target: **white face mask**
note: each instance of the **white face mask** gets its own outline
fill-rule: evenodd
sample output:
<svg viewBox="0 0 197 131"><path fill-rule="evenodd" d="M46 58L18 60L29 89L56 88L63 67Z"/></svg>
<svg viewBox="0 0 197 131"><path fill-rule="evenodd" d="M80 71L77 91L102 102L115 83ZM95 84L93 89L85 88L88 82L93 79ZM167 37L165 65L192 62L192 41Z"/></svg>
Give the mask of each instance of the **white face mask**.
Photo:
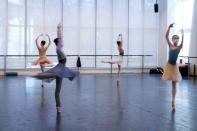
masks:
<svg viewBox="0 0 197 131"><path fill-rule="evenodd" d="M173 44L174 43L178 43L179 41L179 39L172 39Z"/></svg>

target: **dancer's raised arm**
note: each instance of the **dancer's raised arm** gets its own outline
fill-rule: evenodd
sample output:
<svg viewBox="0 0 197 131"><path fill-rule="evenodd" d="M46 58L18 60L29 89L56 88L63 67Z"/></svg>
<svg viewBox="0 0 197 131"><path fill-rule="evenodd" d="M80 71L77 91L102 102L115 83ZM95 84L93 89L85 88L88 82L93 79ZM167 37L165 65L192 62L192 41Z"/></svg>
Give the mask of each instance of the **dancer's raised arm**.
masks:
<svg viewBox="0 0 197 131"><path fill-rule="evenodd" d="M183 47L184 37L184 33L182 28L182 38L181 43L179 47L182 48Z"/></svg>
<svg viewBox="0 0 197 131"><path fill-rule="evenodd" d="M170 41L169 36L170 29L173 27L173 23L171 24L170 24L167 30L166 34L165 38L166 37L167 42L170 47L172 44Z"/></svg>
<svg viewBox="0 0 197 131"><path fill-rule="evenodd" d="M36 41L36 45L38 49L41 48L38 42L39 37L43 35L44 34L41 34L36 38L35 43Z"/></svg>
<svg viewBox="0 0 197 131"><path fill-rule="evenodd" d="M120 33L118 36L118 40L116 41L120 41L123 42L122 34Z"/></svg>
<svg viewBox="0 0 197 131"><path fill-rule="evenodd" d="M57 49L62 49L63 45L62 34L62 26L60 22L57 26L57 39L58 37Z"/></svg>
<svg viewBox="0 0 197 131"><path fill-rule="evenodd" d="M46 35L48 38L49 42L45 48L47 50L51 43L51 40L49 35L47 33Z"/></svg>

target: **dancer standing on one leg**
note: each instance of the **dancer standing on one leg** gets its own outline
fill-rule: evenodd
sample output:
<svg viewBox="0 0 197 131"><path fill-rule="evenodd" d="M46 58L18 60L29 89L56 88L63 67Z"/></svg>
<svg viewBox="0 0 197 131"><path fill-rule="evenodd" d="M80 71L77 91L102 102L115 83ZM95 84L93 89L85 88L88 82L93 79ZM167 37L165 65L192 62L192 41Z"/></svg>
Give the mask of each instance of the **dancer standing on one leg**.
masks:
<svg viewBox="0 0 197 131"><path fill-rule="evenodd" d="M45 79L49 82L55 79L56 79L56 84L55 95L56 105L57 113L60 113L61 111L60 93L61 89L62 82L62 78L68 78L69 80L73 80L78 74L78 72L70 69L65 66L66 64L66 57L63 51L62 31L62 28L61 24L58 24L57 29L57 38L53 40L56 45L56 50L58 58L58 64L53 68L45 72L41 73L33 77L35 77L41 79Z"/></svg>
<svg viewBox="0 0 197 131"><path fill-rule="evenodd" d="M164 73L162 77L163 80L171 80L172 82L172 110L175 111L175 105L176 89L176 84L177 82L182 80L181 74L180 74L178 65L176 63L177 59L181 49L182 49L183 45L183 41L184 37L183 30L182 33L182 38L181 43L178 47L179 37L178 35L173 35L172 38L172 44L171 41L169 39L169 34L170 30L173 26L173 24L170 24L166 33L166 38L169 48L169 57L168 62L165 69L164 68Z"/></svg>
<svg viewBox="0 0 197 131"><path fill-rule="evenodd" d="M102 63L117 64L118 66L118 78L120 75L122 62L123 62L124 49L123 48L123 41L122 34L119 34L118 37L117 43L119 54L117 58L115 59L104 61L102 61Z"/></svg>
<svg viewBox="0 0 197 131"><path fill-rule="evenodd" d="M39 53L39 58L31 64L34 65L38 65L39 64L41 68L41 71L44 72L44 64L52 64L52 61L49 60L46 55L46 52L51 43L51 41L49 36L47 33L46 35L48 38L49 42L45 47L46 41L42 40L40 44L38 42L39 37L44 35L42 34L41 34L37 37L36 41L36 45L38 49Z"/></svg>

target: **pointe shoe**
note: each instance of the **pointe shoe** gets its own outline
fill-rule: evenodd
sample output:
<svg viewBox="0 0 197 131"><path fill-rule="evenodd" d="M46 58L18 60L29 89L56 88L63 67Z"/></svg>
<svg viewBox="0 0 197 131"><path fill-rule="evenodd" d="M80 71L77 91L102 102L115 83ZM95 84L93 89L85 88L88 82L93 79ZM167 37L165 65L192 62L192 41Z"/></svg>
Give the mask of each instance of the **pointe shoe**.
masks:
<svg viewBox="0 0 197 131"><path fill-rule="evenodd" d="M56 107L57 113L61 113L62 111L61 112L61 107Z"/></svg>
<svg viewBox="0 0 197 131"><path fill-rule="evenodd" d="M175 109L175 103L176 102L172 101L172 110L174 113Z"/></svg>

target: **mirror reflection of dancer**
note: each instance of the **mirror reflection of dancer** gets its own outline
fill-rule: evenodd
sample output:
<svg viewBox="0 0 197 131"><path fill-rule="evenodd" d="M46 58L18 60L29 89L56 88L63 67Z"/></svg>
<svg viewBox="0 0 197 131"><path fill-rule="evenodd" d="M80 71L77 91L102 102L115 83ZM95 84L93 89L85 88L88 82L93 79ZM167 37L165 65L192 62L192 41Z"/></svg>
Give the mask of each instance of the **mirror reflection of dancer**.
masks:
<svg viewBox="0 0 197 131"><path fill-rule="evenodd" d="M183 45L183 41L184 37L183 30L182 33L182 38L181 43L178 47L179 37L178 35L173 35L172 38L172 44L169 39L169 34L170 30L173 26L173 24L170 24L166 33L166 38L169 48L169 57L168 62L164 70L164 73L162 77L163 80L168 80L172 81L172 111L175 111L175 105L176 89L176 84L177 82L182 80L181 74L180 74L178 65L176 63L177 59L181 49L182 49Z"/></svg>
<svg viewBox="0 0 197 131"><path fill-rule="evenodd" d="M124 49L123 48L123 41L122 34L119 34L118 36L117 45L119 53L118 57L115 59L103 61L101 61L102 63L117 64L118 66L118 78L120 76L121 68L121 66L123 62Z"/></svg>
<svg viewBox="0 0 197 131"><path fill-rule="evenodd" d="M60 94L62 82L62 78L67 78L72 81L79 73L80 72L75 71L70 69L65 66L66 64L66 57L63 51L62 31L62 27L61 24L58 24L57 29L57 38L53 40L56 46L56 51L58 58L58 64L54 67L45 72L41 73L38 74L33 77L35 77L41 79L45 79L45 81L50 82L55 79L56 79L56 84L55 95L56 105L57 113L61 113L61 109Z"/></svg>
<svg viewBox="0 0 197 131"><path fill-rule="evenodd" d="M52 64L52 60L51 62L46 55L46 52L51 43L51 41L49 36L47 33L46 35L48 38L49 42L45 47L46 41L42 40L40 44L38 42L39 37L44 35L42 34L41 34L36 38L35 42L36 40L36 45L38 49L39 53L39 58L31 64L34 65L38 65L39 64L41 68L41 71L44 72L44 64Z"/></svg>

